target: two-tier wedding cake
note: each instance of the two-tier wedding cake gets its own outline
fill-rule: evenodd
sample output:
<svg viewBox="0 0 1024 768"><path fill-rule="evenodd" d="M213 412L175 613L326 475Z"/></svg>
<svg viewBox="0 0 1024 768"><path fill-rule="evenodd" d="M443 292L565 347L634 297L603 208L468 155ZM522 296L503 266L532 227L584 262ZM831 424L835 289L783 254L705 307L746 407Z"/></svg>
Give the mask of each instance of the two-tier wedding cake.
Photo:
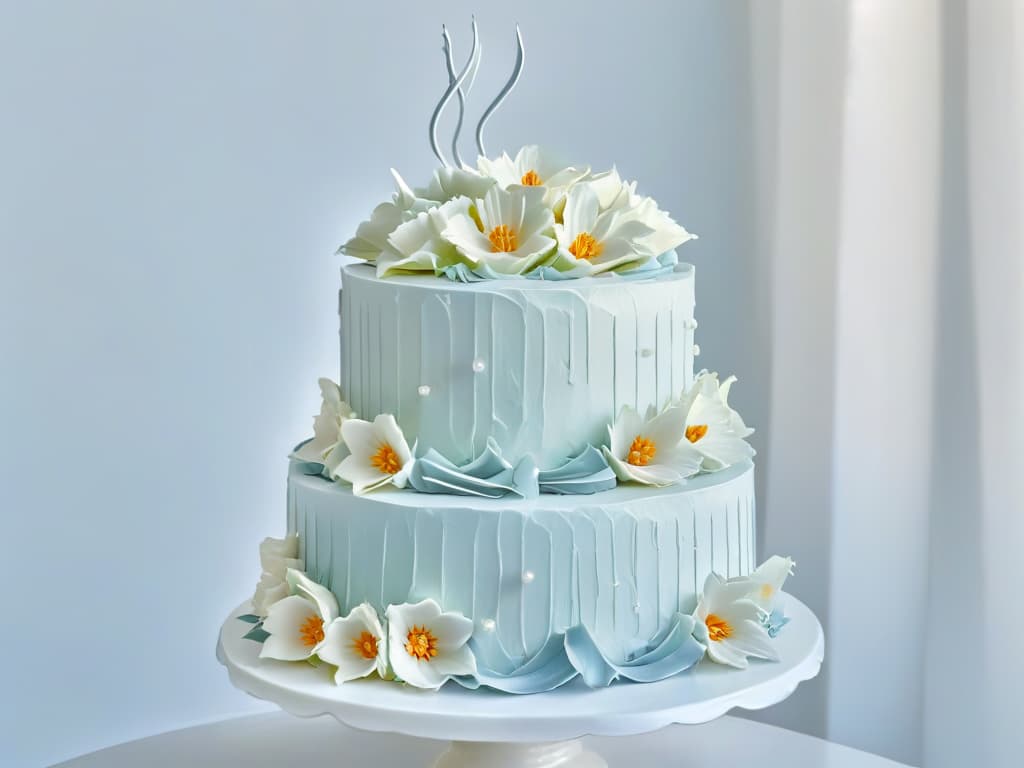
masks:
<svg viewBox="0 0 1024 768"><path fill-rule="evenodd" d="M472 165L447 159L436 144L437 116L455 96L461 108L479 59L476 43L465 67L456 74L445 36L450 83L430 128L441 166L423 187L409 187L396 172L394 198L378 206L341 250L358 261L342 266L340 380L320 380L323 403L312 437L290 456L286 539L267 539L261 547L263 574L245 621L265 663L308 662L328 667L338 685L363 676L434 690L447 683L524 694L551 690L578 678L593 688L617 681L652 682L685 672L703 659L742 668L750 658L775 659L772 639L786 621L775 598L793 563L777 556L756 569L752 432L727 401L733 380L695 369L695 269L676 254L693 236L616 172L569 164L534 146L489 158L483 150L483 124L514 84L523 63L478 126L479 161Z"/></svg>

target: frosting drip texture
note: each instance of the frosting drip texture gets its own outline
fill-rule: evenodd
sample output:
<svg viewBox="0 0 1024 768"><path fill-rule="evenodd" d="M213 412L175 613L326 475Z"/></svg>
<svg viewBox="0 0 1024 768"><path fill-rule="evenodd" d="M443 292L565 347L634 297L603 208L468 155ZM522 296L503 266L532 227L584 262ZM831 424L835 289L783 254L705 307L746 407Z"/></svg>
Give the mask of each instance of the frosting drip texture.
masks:
<svg viewBox="0 0 1024 768"><path fill-rule="evenodd" d="M541 471L559 467L591 445L600 445L607 440L607 427L625 404L644 412L650 405L659 408L692 384L694 287L692 266L680 264L672 273L649 280L627 280L614 275L559 282L540 280L453 284L422 276L378 278L368 265L344 266L341 302L341 388L359 417L371 419L379 413L393 413L405 433L418 436L420 453L431 448L458 465L482 455L491 439L502 455L515 460L531 455Z"/></svg>

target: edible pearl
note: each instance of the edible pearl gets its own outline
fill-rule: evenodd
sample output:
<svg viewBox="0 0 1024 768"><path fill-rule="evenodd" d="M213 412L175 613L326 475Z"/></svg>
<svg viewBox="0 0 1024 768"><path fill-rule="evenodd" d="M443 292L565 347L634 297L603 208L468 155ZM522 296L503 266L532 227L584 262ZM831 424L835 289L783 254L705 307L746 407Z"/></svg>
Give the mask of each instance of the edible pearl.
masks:
<svg viewBox="0 0 1024 768"><path fill-rule="evenodd" d="M496 627L496 622L492 619L487 619L481 620L481 626L484 631L489 632L493 632Z"/></svg>
<svg viewBox="0 0 1024 768"><path fill-rule="evenodd" d="M694 358L695 357L699 356L701 353L700 347L698 344L694 344L692 350Z"/></svg>
<svg viewBox="0 0 1024 768"><path fill-rule="evenodd" d="M476 358L472 364L472 368L474 372L479 373L483 372L486 368L486 364L484 360L480 358Z"/></svg>
<svg viewBox="0 0 1024 768"><path fill-rule="evenodd" d="M531 571L527 570L522 575L522 580L523 584L529 584L533 582L535 578L535 574Z"/></svg>
<svg viewBox="0 0 1024 768"><path fill-rule="evenodd" d="M634 604L633 602L633 609L635 613L639 613L640 609L640 604L639 602L635 602Z"/></svg>
<svg viewBox="0 0 1024 768"><path fill-rule="evenodd" d="M422 397L426 397L430 395L431 389L430 385L423 384L418 387L418 394Z"/></svg>
<svg viewBox="0 0 1024 768"><path fill-rule="evenodd" d="M618 580L614 580L616 581L613 581L612 585L614 588L618 588L620 586L620 582Z"/></svg>
<svg viewBox="0 0 1024 768"><path fill-rule="evenodd" d="M653 350L649 348L642 348L641 351L641 356L645 358L653 356Z"/></svg>

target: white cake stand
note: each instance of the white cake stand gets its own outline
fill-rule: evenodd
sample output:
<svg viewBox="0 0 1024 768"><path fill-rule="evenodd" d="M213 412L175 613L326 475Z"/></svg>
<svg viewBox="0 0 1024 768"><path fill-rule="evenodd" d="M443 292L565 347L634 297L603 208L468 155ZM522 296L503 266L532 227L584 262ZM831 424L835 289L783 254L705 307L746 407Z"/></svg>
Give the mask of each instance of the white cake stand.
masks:
<svg viewBox="0 0 1024 768"><path fill-rule="evenodd" d="M482 690L468 691L451 683L437 692L426 692L402 685L372 679L335 686L329 668L259 659L260 644L242 637L252 626L234 618L250 611L247 603L236 609L222 627L216 653L235 686L257 698L271 701L293 715L304 717L327 715L357 729L452 741L449 750L434 764L434 768L555 768L606 768L606 763L597 755L583 750L582 735L618 736L646 733L673 724L701 724L717 718L734 708L762 709L787 698L800 683L816 676L824 657L824 638L821 626L811 610L788 594L783 603L791 621L775 640L781 662L752 662L748 670L735 670L704 661L687 673L653 684L616 683L600 691L588 689L579 680L548 693L518 696Z"/></svg>

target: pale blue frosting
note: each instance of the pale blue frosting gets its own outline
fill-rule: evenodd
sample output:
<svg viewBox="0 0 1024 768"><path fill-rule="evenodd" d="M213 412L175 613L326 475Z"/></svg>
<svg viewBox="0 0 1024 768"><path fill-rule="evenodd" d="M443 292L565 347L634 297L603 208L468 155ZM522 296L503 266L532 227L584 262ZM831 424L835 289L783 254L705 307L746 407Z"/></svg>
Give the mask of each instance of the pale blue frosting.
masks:
<svg viewBox="0 0 1024 768"><path fill-rule="evenodd" d="M570 629L565 636L565 649L570 662L581 675L585 683L592 688L605 687L621 677L635 682L654 682L680 673L694 666L704 655L705 647L693 637L695 621L691 615L677 614L665 632L656 637L645 647L629 653L621 647L614 651L602 650L591 633L582 625Z"/></svg>
<svg viewBox="0 0 1024 768"><path fill-rule="evenodd" d="M642 413L652 406L659 409L693 384L694 269L680 263L669 274L631 280L619 274L561 281L513 279L465 283L438 279L431 275L378 278L368 265L347 265L342 272L340 388L352 410L366 418L385 413L394 415L406 435L460 466L478 457L492 438L510 461L531 455L540 469L557 468L589 446L607 440L607 427L627 404Z"/></svg>

